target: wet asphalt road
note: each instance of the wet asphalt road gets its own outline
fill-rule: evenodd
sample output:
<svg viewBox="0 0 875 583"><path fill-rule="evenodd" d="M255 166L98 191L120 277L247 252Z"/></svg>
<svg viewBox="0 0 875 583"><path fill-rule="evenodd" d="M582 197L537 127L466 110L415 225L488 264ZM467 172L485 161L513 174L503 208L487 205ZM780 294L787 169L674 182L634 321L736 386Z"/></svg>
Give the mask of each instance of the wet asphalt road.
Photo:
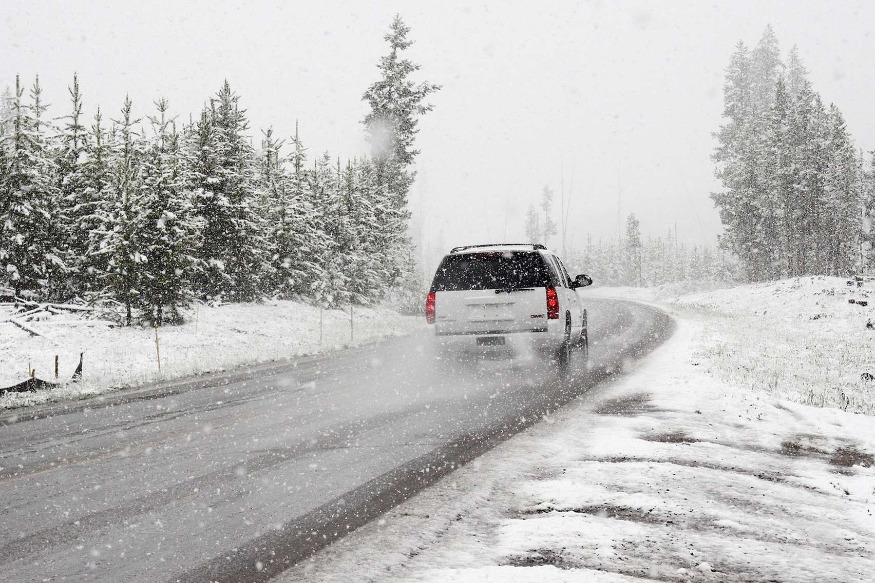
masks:
<svg viewBox="0 0 875 583"><path fill-rule="evenodd" d="M427 334L395 339L355 349L232 373L116 394L103 399L0 415L0 581L264 581L409 497L569 401L616 374L623 360L640 356L660 344L674 329L670 319L658 310L635 303L588 299L591 352L588 365L575 353L569 374L538 358L470 363L438 360Z"/></svg>

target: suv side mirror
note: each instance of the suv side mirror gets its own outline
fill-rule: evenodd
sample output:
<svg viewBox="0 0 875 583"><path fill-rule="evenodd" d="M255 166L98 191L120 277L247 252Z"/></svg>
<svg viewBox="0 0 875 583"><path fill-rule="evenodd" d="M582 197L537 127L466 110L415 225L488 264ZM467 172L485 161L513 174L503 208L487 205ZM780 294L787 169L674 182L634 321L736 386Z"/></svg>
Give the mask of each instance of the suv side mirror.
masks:
<svg viewBox="0 0 875 583"><path fill-rule="evenodd" d="M575 289L588 286L592 284L593 282L592 278L585 274L577 275L572 285L572 288Z"/></svg>

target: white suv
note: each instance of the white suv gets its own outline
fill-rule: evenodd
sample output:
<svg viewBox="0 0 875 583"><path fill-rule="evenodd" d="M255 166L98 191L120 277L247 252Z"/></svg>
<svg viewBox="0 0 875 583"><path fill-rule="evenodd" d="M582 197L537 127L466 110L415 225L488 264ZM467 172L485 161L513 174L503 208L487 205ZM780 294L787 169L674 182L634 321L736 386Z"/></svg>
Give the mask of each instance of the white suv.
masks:
<svg viewBox="0 0 875 583"><path fill-rule="evenodd" d="M558 358L560 364L567 364L572 348L579 347L588 354L587 316L575 289L592 284L592 279L586 275L579 275L572 281L558 257L540 244L495 244L457 247L444 257L436 273L426 301L426 317L429 324L434 324L435 334L442 348L474 353L512 350L519 353L534 349Z"/></svg>

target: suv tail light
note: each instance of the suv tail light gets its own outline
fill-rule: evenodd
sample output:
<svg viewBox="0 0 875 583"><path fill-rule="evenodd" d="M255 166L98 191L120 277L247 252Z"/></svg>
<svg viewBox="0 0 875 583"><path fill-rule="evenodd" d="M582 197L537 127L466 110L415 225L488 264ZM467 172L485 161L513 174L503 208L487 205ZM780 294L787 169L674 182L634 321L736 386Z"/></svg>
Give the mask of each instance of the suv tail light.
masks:
<svg viewBox="0 0 875 583"><path fill-rule="evenodd" d="M434 291L430 291L427 296L426 301L425 309L426 319L428 324L435 324L435 303L436 295Z"/></svg>
<svg viewBox="0 0 875 583"><path fill-rule="evenodd" d="M559 303L556 290L552 287L547 287L546 292L547 318L550 319L559 319Z"/></svg>

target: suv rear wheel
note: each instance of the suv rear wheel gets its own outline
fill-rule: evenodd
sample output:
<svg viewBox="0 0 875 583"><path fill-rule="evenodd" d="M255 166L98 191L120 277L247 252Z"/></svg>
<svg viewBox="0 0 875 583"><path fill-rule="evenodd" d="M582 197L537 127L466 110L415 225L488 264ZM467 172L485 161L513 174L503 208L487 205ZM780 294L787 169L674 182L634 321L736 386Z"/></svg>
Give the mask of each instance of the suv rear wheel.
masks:
<svg viewBox="0 0 875 583"><path fill-rule="evenodd" d="M573 346L573 341L571 337L571 330L572 328L570 315L566 314L565 330L564 339L558 351L557 358L559 366L564 369L569 365Z"/></svg>
<svg viewBox="0 0 875 583"><path fill-rule="evenodd" d="M589 357L588 332L587 312L584 308L583 312L582 325L581 332L578 341L578 346L585 357Z"/></svg>

